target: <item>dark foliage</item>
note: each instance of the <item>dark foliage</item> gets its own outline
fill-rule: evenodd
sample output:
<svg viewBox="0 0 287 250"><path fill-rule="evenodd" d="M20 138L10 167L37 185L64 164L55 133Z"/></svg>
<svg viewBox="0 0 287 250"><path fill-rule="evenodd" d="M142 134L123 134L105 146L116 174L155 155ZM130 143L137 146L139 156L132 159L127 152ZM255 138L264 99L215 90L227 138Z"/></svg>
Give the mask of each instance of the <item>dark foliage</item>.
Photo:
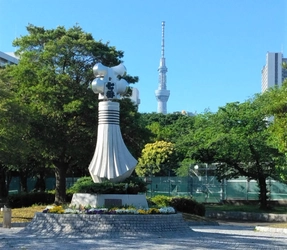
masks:
<svg viewBox="0 0 287 250"><path fill-rule="evenodd" d="M52 204L54 201L55 195L51 193L41 192L37 192L39 193L25 193L9 195L7 198L7 203L10 208L16 208L27 207L31 206L35 204L41 204L45 205Z"/></svg>
<svg viewBox="0 0 287 250"><path fill-rule="evenodd" d="M192 199L188 198L178 197L174 197L176 198L172 198L170 202L170 206L174 207L177 211L187 213L194 214L200 216L204 216L205 214L205 206L202 204Z"/></svg>
<svg viewBox="0 0 287 250"><path fill-rule="evenodd" d="M75 193L84 193L105 194L134 194L143 193L147 191L146 183L142 180L139 178L131 177L126 179L125 182L119 183L113 183L107 180L107 181L100 183L95 183L93 182L91 177L83 177L79 179L78 179L76 183L69 189L70 192Z"/></svg>

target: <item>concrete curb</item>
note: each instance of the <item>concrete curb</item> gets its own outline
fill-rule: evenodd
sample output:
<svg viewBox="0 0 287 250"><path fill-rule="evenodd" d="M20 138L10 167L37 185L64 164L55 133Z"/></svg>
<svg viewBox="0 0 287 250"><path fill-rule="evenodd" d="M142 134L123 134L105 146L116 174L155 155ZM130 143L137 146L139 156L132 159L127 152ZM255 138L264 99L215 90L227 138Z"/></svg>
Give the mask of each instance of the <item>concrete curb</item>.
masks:
<svg viewBox="0 0 287 250"><path fill-rule="evenodd" d="M287 234L287 229L285 228L277 228L262 226L256 226L255 229L256 231L265 232L280 233L282 233Z"/></svg>
<svg viewBox="0 0 287 250"><path fill-rule="evenodd" d="M233 220L244 221L266 222L287 222L287 214L281 214L263 213L243 212L230 212L222 211L224 212L212 211L206 211L205 217L215 219Z"/></svg>
<svg viewBox="0 0 287 250"><path fill-rule="evenodd" d="M13 222L15 223L11 223L11 227L25 227L30 223L28 222ZM4 224L0 223L0 227L3 227L3 225Z"/></svg>
<svg viewBox="0 0 287 250"><path fill-rule="evenodd" d="M242 221L263 222L286 222L287 220L287 215L283 214L260 213L242 212L223 212L211 211L207 211L205 216L208 218L217 219L227 220ZM287 234L287 229L285 228L277 228L265 226L255 226L253 230L263 232L280 233Z"/></svg>

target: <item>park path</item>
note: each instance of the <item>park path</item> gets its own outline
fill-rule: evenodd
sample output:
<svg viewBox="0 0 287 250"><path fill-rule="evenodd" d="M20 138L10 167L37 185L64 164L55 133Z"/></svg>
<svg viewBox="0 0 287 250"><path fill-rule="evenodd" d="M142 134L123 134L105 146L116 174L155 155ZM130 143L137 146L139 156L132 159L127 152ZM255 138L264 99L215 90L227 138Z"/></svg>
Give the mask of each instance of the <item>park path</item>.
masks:
<svg viewBox="0 0 287 250"><path fill-rule="evenodd" d="M263 232L254 230L254 225L242 224L238 223L234 224L226 223L220 223L220 225L203 225L201 226L191 225L191 236L185 237L174 235L173 237L165 238L152 237L148 238L141 238L140 236L136 238L111 238L107 237L98 239L76 238L60 238L56 236L47 238L45 236L22 233L23 228L19 227L8 229L4 228L0 228L0 249L13 249L38 250L47 249L52 250L56 249L67 250L74 250L83 249L92 250L96 249L98 250L105 249L109 250L128 249L157 250L190 249L196 249L200 250L205 249L253 249L287 249L287 234L276 232Z"/></svg>

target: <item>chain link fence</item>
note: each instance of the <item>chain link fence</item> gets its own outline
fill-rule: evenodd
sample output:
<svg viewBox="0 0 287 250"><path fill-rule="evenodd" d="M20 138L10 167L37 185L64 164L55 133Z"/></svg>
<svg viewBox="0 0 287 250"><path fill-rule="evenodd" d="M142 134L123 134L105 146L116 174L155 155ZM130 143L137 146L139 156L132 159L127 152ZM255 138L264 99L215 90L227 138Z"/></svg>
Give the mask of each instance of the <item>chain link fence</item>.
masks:
<svg viewBox="0 0 287 250"><path fill-rule="evenodd" d="M191 197L200 202L213 203L217 203L228 200L258 200L259 194L259 188L255 180L249 180L244 177L237 178L237 179L218 181L215 176L207 176L173 177L154 177L144 178L148 185L147 197L153 197L157 195L176 196L186 196ZM287 200L287 185L274 180L268 179L267 184L269 192L269 200Z"/></svg>
<svg viewBox="0 0 287 250"><path fill-rule="evenodd" d="M149 197L153 197L157 195L174 196L179 196L192 197L200 202L213 203L217 203L228 200L258 200L259 194L259 189L256 181L242 177L235 179L218 181L214 175L209 175L211 171L206 171L200 172L199 170L196 175L185 177L150 177L144 178L147 184L148 190L146 194ZM274 180L268 179L267 182L267 187L269 191L269 196L270 200L287 200L287 185ZM20 192L19 177L14 177L10 183L9 194L15 194ZM49 190L55 189L55 178L51 177L45 179L46 189ZM36 179L30 178L28 180L28 192L32 192L36 183ZM78 178L74 177L72 178L66 178L66 185L68 189L70 187L75 183Z"/></svg>

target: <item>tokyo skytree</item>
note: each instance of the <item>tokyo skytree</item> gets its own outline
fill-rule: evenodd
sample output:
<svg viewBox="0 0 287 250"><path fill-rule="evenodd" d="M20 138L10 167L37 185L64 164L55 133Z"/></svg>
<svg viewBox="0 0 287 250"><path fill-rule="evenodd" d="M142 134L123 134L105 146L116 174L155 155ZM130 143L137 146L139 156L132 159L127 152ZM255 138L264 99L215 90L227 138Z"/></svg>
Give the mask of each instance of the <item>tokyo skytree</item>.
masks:
<svg viewBox="0 0 287 250"><path fill-rule="evenodd" d="M161 52L160 65L158 69L159 73L159 84L158 88L155 92L155 94L158 104L157 108L157 112L160 113L167 114L167 103L170 93L166 86L166 78L167 68L165 62L164 49L164 33L165 23L163 20L162 25L162 35Z"/></svg>

